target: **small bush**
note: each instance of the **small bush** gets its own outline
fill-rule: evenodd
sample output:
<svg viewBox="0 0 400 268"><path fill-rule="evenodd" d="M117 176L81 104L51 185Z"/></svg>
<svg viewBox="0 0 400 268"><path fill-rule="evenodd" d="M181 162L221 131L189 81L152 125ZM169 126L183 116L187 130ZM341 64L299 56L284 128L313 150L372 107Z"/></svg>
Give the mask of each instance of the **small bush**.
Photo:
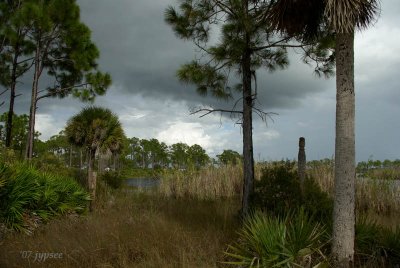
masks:
<svg viewBox="0 0 400 268"><path fill-rule="evenodd" d="M329 197L327 193L323 192L317 183L310 177L306 178L304 185L304 194L301 193L299 180L297 172L293 167L293 163L289 162L277 164L264 168L260 180L255 182L255 191L252 200L252 204L253 208L265 210L276 215L281 215L290 210L296 210L303 206L306 211L322 221L330 222L331 220L333 209L333 200Z"/></svg>
<svg viewBox="0 0 400 268"><path fill-rule="evenodd" d="M108 171L104 173L103 172L100 176L100 179L106 183L109 186L114 189L116 189L120 188L123 182L122 177L118 172L112 171Z"/></svg>
<svg viewBox="0 0 400 268"><path fill-rule="evenodd" d="M259 181L255 181L254 190L254 194L252 198L252 206L275 214L280 215L291 209L298 207L301 202L301 194L298 176L290 162L286 162L284 165L276 164L269 167L265 167L262 171L261 179Z"/></svg>
<svg viewBox="0 0 400 268"><path fill-rule="evenodd" d="M332 219L333 211L333 199L325 192L321 188L315 180L311 177L307 177L305 181L304 189L304 193L302 199L302 204L306 210L320 220L324 222L330 223Z"/></svg>

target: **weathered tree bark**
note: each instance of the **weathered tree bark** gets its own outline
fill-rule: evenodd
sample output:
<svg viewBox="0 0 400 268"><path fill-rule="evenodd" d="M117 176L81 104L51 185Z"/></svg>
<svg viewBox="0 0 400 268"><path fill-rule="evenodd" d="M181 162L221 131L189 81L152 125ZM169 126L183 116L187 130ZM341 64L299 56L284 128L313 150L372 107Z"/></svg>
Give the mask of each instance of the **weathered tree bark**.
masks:
<svg viewBox="0 0 400 268"><path fill-rule="evenodd" d="M89 207L90 211L93 211L94 207L95 198L96 192L96 183L97 175L95 171L94 170L95 155L96 151L95 150L91 150L89 153L88 173L88 186L89 192L91 196L91 199Z"/></svg>
<svg viewBox="0 0 400 268"><path fill-rule="evenodd" d="M251 52L248 50L244 52L242 62L242 68L243 96L243 120L242 124L243 132L243 164L244 182L243 186L242 209L242 216L246 216L249 212L249 207L250 199L253 193L254 173L253 147L252 134L252 113L253 99L251 85Z"/></svg>
<svg viewBox="0 0 400 268"><path fill-rule="evenodd" d="M299 143L298 162L298 174L300 181L300 183L301 193L304 194L304 185L306 169L306 163L305 144L305 139L304 137L300 137L299 139Z"/></svg>
<svg viewBox="0 0 400 268"><path fill-rule="evenodd" d="M335 186L334 201L333 224L333 234L332 249L335 267L353 267L354 253L355 225L355 103L354 80L354 32L352 33L337 33L336 38L336 81L337 85L336 108L336 131L335 154Z"/></svg>

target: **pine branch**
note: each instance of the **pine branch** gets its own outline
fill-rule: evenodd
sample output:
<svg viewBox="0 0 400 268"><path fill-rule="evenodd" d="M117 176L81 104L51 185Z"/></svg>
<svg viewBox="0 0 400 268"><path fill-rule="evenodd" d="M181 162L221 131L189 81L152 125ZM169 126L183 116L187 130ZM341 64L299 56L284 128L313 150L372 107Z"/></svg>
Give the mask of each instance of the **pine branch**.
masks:
<svg viewBox="0 0 400 268"><path fill-rule="evenodd" d="M17 62L17 65L19 65L26 62L33 60L35 57L33 57ZM29 65L32 66L32 65L33 64Z"/></svg>
<svg viewBox="0 0 400 268"><path fill-rule="evenodd" d="M40 101L39 100L44 98L56 96L58 94L65 92L74 88L83 87L89 85L89 83L83 83L81 84L72 86L58 89L54 90L56 91L50 92L48 93L43 95L36 98L36 102ZM42 90L37 93L42 92L46 90Z"/></svg>
<svg viewBox="0 0 400 268"><path fill-rule="evenodd" d="M0 97L2 95L10 89L8 88L5 89L5 90L0 93Z"/></svg>
<svg viewBox="0 0 400 268"><path fill-rule="evenodd" d="M227 5L218 0L215 0L215 1L219 8L223 10L226 13L232 16L233 17L237 17L236 13Z"/></svg>
<svg viewBox="0 0 400 268"><path fill-rule="evenodd" d="M198 117L201 118L209 114L216 112L226 113L235 114L243 114L243 111L228 110L222 109L216 109L200 108L190 113L190 115L196 114L202 112L206 112L200 116Z"/></svg>
<svg viewBox="0 0 400 268"><path fill-rule="evenodd" d="M251 49L254 52L262 50L269 48L275 47L288 48L297 48L302 47L307 45L301 44L297 45L289 44L283 44L281 43L287 42L292 38L290 37L286 37L278 41L272 43L268 43L268 45L263 46L259 47L255 47Z"/></svg>

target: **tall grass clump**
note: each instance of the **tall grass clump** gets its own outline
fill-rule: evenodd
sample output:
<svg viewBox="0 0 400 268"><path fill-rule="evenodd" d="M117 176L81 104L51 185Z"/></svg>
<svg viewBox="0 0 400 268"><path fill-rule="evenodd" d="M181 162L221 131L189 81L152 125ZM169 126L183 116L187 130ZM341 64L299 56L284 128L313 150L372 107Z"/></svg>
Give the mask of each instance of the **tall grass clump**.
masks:
<svg viewBox="0 0 400 268"><path fill-rule="evenodd" d="M400 187L395 185L394 180L387 180L373 179L364 177L356 179L356 207L359 212L374 212L380 214L391 214L400 213ZM321 161L313 161L312 165L309 165L307 172L313 178L323 191L327 193L332 197L334 188L334 163L328 163Z"/></svg>
<svg viewBox="0 0 400 268"><path fill-rule="evenodd" d="M243 226L239 231L239 238L237 242L228 246L228 248L225 252L227 259L226 264L242 267L312 267L326 262L324 251L325 247L328 243L328 237L323 225L315 221L303 209L295 213L291 212L287 213L282 217L269 216L260 212L256 212L245 220Z"/></svg>
<svg viewBox="0 0 400 268"><path fill-rule="evenodd" d="M390 168L385 168L371 169L364 173L364 176L372 179L387 180L400 180L400 167L392 167Z"/></svg>
<svg viewBox="0 0 400 268"><path fill-rule="evenodd" d="M73 179L52 174L40 172L33 167L26 164L17 164L10 166L4 164L0 164L0 180L3 186L0 189L0 219L8 228L29 233L41 222L49 219L55 216L70 213L83 213L86 209L87 204L90 198L87 192Z"/></svg>
<svg viewBox="0 0 400 268"><path fill-rule="evenodd" d="M369 220L365 217L357 219L355 230L356 230L355 247L355 257L356 265L362 267L396 267L400 266L400 226L393 230L389 228L381 226L374 221Z"/></svg>
<svg viewBox="0 0 400 268"><path fill-rule="evenodd" d="M207 168L198 170L184 171L177 170L164 172L161 176L161 179L158 191L162 196L178 198L193 198L201 200L211 200L221 198L227 198L240 196L242 191L242 183L243 171L241 165L225 165L217 168L211 166Z"/></svg>

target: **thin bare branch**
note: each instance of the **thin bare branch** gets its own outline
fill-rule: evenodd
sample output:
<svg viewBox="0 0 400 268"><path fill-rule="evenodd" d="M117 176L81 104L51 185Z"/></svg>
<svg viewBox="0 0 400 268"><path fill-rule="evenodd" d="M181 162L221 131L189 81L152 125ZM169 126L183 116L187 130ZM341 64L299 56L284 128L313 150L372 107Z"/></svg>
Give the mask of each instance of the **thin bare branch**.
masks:
<svg viewBox="0 0 400 268"><path fill-rule="evenodd" d="M197 114L197 113L204 112L204 114L200 115L199 118L201 118L209 114L216 112L224 113L237 114L243 114L243 112L241 111L230 110L220 109L213 109L205 108L201 108L191 112L190 115Z"/></svg>
<svg viewBox="0 0 400 268"><path fill-rule="evenodd" d="M10 89L8 88L5 89L5 90L0 93L0 97L2 95Z"/></svg>

